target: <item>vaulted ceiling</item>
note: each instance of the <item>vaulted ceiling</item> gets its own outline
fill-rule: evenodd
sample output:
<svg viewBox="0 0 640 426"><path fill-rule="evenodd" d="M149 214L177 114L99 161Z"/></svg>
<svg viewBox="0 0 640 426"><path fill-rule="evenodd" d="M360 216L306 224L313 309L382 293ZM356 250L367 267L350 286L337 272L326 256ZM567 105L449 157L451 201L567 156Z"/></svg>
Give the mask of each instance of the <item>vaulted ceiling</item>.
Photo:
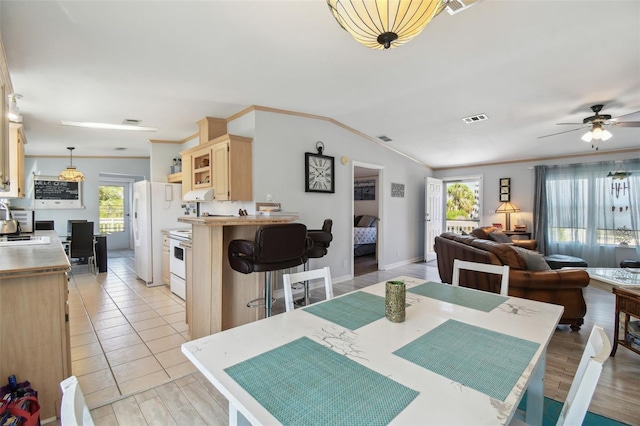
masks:
<svg viewBox="0 0 640 426"><path fill-rule="evenodd" d="M579 139L587 128L538 140L540 136L581 127L555 124L562 122L579 123L591 114L590 105L605 104L602 112L640 122L640 1L483 1L456 15L439 14L417 38L402 46L384 51L370 50L355 42L334 20L324 0L290 1L4 1L0 2L1 32L14 91L23 95L19 103L28 139L27 155L67 155L66 146L76 146L75 156L148 156L150 139L181 140L197 131L196 121L205 116L226 118L253 104L331 118L374 138L384 134L393 140L387 144L433 168L591 153L591 145ZM142 125L160 128L154 133L77 129L58 125L61 120L119 123L126 119L139 119ZM613 138L600 144L600 152L640 149L640 127L610 127ZM465 124L461 118L485 113L489 120Z"/></svg>

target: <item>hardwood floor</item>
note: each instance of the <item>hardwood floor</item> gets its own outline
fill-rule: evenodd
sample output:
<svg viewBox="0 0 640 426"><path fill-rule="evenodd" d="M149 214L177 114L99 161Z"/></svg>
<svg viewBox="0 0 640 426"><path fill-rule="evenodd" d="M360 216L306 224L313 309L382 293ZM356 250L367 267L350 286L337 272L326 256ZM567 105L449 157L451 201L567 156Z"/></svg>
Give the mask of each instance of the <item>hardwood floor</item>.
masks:
<svg viewBox="0 0 640 426"><path fill-rule="evenodd" d="M131 395L125 395L118 401L93 409L92 415L97 425L198 424L228 424L228 402L198 371L174 380ZM588 308L584 326L580 332L572 332L568 326L559 326L552 339L548 350L545 380L545 396L564 402L593 323L603 326L609 337L613 339L614 309L614 298L612 294L590 287L584 290ZM640 425L640 356L620 346L615 357L606 362L590 407L591 411L613 419L633 425ZM335 296L401 275L405 275L440 282L435 262L426 263L422 262L403 266L386 271L374 271L334 285ZM274 314L284 311L281 299L274 306ZM312 298L322 299L321 290L312 290Z"/></svg>
<svg viewBox="0 0 640 426"><path fill-rule="evenodd" d="M360 276L372 272L377 271L378 267L376 259L376 255L377 254L373 253L368 255L354 257L354 276Z"/></svg>

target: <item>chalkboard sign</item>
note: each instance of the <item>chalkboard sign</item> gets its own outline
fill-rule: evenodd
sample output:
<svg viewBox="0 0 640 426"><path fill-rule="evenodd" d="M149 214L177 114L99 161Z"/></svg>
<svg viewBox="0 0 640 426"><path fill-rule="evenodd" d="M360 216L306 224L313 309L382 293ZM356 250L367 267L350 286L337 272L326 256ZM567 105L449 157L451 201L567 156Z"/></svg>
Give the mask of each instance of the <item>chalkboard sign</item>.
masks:
<svg viewBox="0 0 640 426"><path fill-rule="evenodd" d="M57 177L49 176L42 176L34 175L34 208L46 209L57 208L70 209L79 208L83 208L81 197L81 182L76 182L60 181Z"/></svg>

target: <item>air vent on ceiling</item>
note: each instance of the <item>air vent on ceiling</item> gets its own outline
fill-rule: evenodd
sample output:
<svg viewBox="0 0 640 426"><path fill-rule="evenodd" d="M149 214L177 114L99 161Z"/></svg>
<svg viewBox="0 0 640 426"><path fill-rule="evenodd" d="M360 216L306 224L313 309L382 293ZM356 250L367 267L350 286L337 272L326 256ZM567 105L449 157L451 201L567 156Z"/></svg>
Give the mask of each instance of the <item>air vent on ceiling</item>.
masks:
<svg viewBox="0 0 640 426"><path fill-rule="evenodd" d="M127 149L126 147L116 147L115 150L118 151L123 151Z"/></svg>
<svg viewBox="0 0 640 426"><path fill-rule="evenodd" d="M477 115L466 117L461 120L468 124L486 120L489 118L484 114L477 114Z"/></svg>
<svg viewBox="0 0 640 426"><path fill-rule="evenodd" d="M127 125L131 125L135 126L140 124L141 122L141 120L133 119L124 119L122 123L122 124Z"/></svg>
<svg viewBox="0 0 640 426"><path fill-rule="evenodd" d="M474 0L464 0L466 1L458 0L449 0L446 4L445 9L450 15L454 15L462 11L467 9L472 6L478 1Z"/></svg>
<svg viewBox="0 0 640 426"><path fill-rule="evenodd" d="M379 139L385 142L391 142L392 140L392 139L384 135L380 135L382 136L378 136Z"/></svg>

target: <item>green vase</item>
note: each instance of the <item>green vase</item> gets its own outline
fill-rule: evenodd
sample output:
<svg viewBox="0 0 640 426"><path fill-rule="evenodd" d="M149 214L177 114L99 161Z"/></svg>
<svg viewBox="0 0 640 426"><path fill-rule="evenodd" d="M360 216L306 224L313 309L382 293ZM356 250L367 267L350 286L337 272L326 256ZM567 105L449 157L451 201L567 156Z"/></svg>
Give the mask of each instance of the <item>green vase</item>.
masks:
<svg viewBox="0 0 640 426"><path fill-rule="evenodd" d="M400 281L386 281L385 304L385 317L392 322L403 322L405 319L405 308L406 288L404 282Z"/></svg>

